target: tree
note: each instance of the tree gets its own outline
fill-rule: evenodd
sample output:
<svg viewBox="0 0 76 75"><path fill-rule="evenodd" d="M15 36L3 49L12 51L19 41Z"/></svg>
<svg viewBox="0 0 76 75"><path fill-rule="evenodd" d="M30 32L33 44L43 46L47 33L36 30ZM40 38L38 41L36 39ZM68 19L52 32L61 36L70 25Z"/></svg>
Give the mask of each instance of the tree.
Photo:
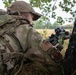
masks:
<svg viewBox="0 0 76 75"><path fill-rule="evenodd" d="M42 29L47 28L51 28L52 26L51 22L46 18L44 16L39 19L40 20L35 21L34 26L36 29Z"/></svg>
<svg viewBox="0 0 76 75"><path fill-rule="evenodd" d="M65 74L66 75L76 75L76 21L75 19L74 26L72 33L70 37L69 44L65 54L63 66Z"/></svg>
<svg viewBox="0 0 76 75"><path fill-rule="evenodd" d="M64 20L71 22L72 22L75 17L76 11L76 10L74 10L75 5L76 1L76 0L30 0L31 5L34 7L39 7L42 11L43 15L47 16L48 18L53 17L51 18L57 19L57 21L58 23L63 24L65 21ZM56 12L57 14L56 10L59 8L63 11L61 12L65 12L71 15L73 17L67 18L64 19L63 17L57 16ZM62 15L64 15L63 13ZM49 14L50 14L50 15L49 16Z"/></svg>
<svg viewBox="0 0 76 75"><path fill-rule="evenodd" d="M52 18L56 19L58 23L62 24L66 21L64 20L71 22L72 22L75 17L76 11L76 10L74 10L75 5L76 1L76 0L30 0L30 4L34 7L36 7L40 8L41 11L42 9L42 14L47 18L49 19ZM62 16L58 16L56 11L59 7L62 11L63 12L65 12L71 15L73 17L67 18L68 17L64 18ZM17 0L3 0L3 3L5 4L5 8L6 7L12 2ZM62 15L64 15L63 13Z"/></svg>

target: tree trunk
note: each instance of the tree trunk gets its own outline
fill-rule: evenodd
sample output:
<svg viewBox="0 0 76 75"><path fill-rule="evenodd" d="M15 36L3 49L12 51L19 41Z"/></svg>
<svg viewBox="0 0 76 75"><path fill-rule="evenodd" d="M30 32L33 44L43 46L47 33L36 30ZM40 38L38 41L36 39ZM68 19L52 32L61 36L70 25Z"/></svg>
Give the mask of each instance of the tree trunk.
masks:
<svg viewBox="0 0 76 75"><path fill-rule="evenodd" d="M75 19L74 26L74 27L70 38L68 47L65 54L63 66L65 75L76 75L76 21Z"/></svg>

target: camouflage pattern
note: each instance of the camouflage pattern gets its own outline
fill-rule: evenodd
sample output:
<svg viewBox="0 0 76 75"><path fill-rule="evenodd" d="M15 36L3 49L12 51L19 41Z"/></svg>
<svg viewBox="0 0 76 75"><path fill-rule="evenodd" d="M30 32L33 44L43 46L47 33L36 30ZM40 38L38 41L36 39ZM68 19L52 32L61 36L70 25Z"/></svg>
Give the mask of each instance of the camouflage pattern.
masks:
<svg viewBox="0 0 76 75"><path fill-rule="evenodd" d="M10 20L1 26L3 28L0 32L1 33L0 38L0 45L1 43L0 47L1 55L0 54L1 60L0 59L1 63L7 66L6 69L3 69L2 73L0 74L3 75L5 74L2 74L4 70L5 70L6 73L10 73L11 72L11 74L9 75L20 75L18 74L22 75L39 75L38 73L42 73L40 75L62 75L61 72L61 67L60 62L57 62L57 63L52 59L51 58L47 51L52 49L50 49L52 46L53 45L46 40L44 39L43 38L34 28L30 27L28 22L25 20L14 18L10 18ZM11 59L17 56L16 55L16 54L11 55L11 53L15 53L14 52L18 53L18 52L22 53L23 57L23 58L18 55L19 56L15 59ZM26 63L26 58L31 60L30 63ZM37 67L36 63L37 64L36 61L39 63ZM12 73L11 71L9 71L13 68ZM34 68L32 69L33 66L36 68ZM25 73L25 74L23 72L24 69ZM6 62L2 62L2 60L4 61ZM20 46L23 48L18 47ZM4 66L1 67L5 68ZM1 31L4 30L3 32ZM15 61L18 60L17 62ZM2 54L2 58L1 56ZM34 65L33 64L35 64L35 66ZM29 67L29 71L28 69ZM31 68L32 70L30 70ZM35 73L34 71L35 69ZM27 70L27 74L26 73ZM7 53L9 54L6 54ZM21 58L18 58L19 57ZM31 62L32 60L32 63Z"/></svg>
<svg viewBox="0 0 76 75"><path fill-rule="evenodd" d="M17 12L17 13L21 14L19 13L22 12L27 13L28 12L33 14L34 16L33 20L36 20L40 18L41 16L41 14L36 12L35 11L31 6L31 5L27 3L24 1L17 1L13 3L8 6L7 10L9 14L13 14Z"/></svg>
<svg viewBox="0 0 76 75"><path fill-rule="evenodd" d="M0 9L0 15L3 15L7 13L7 12L2 9Z"/></svg>
<svg viewBox="0 0 76 75"><path fill-rule="evenodd" d="M1 26L6 23L11 19L11 16L5 15L0 15L0 26Z"/></svg>

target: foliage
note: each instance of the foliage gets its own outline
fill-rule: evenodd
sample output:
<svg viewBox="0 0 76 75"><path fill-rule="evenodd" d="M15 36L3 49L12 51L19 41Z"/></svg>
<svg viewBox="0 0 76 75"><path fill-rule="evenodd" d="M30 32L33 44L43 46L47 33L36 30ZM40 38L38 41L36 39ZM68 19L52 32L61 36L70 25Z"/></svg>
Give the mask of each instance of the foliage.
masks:
<svg viewBox="0 0 76 75"><path fill-rule="evenodd" d="M11 3L17 1L15 0L2 0L5 5L5 7L8 7L9 3L10 5Z"/></svg>
<svg viewBox="0 0 76 75"><path fill-rule="evenodd" d="M69 18L65 18L66 21L72 22L75 17L76 11L76 10L74 10L75 5L76 1L76 0L30 0L31 5L34 7L38 7L42 10L42 14L48 17L48 18L52 18L51 17L58 20L56 21L61 24L65 23L64 22L64 18L59 16L57 16L57 15L56 12L57 14L56 10L59 8L61 8L62 12L64 11L65 12L72 15L73 16ZM49 14L50 14L50 15L49 16Z"/></svg>
<svg viewBox="0 0 76 75"><path fill-rule="evenodd" d="M41 11L42 9L42 15L44 15L43 18L45 22L45 17L49 22L50 18L52 18L56 19L58 23L62 25L65 21L67 21L72 22L75 17L76 11L75 9L74 11L75 7L76 0L29 0L31 5L34 7L40 8ZM68 17L64 18L61 16L56 15L58 14L56 11L59 7L61 11L62 9L62 12L65 12L72 15L72 17L68 18L66 18ZM5 5L5 7L6 7L11 3L17 0L2 0ZM62 14L63 15L65 16L66 15Z"/></svg>
<svg viewBox="0 0 76 75"><path fill-rule="evenodd" d="M40 19L34 22L34 28L39 29L47 29L45 28L49 29L53 29L56 28L60 26L60 22L59 24L56 20L56 22L52 24L46 17L42 16Z"/></svg>

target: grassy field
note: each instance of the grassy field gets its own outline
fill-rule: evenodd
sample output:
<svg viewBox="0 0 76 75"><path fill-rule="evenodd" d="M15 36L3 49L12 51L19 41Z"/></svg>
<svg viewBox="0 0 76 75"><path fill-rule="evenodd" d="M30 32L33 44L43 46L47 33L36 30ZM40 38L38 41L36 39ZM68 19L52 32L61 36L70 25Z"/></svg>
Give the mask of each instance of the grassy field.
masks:
<svg viewBox="0 0 76 75"><path fill-rule="evenodd" d="M48 37L49 36L54 33L55 33L54 30L55 29L37 29L37 31L45 37L46 35Z"/></svg>
<svg viewBox="0 0 76 75"><path fill-rule="evenodd" d="M46 38L47 38L52 34L54 33L55 35L54 29L37 29L38 32ZM61 52L64 57L65 53L65 52L68 46L69 40L65 40L63 47L64 47L62 51ZM70 31L70 29L65 30L68 31Z"/></svg>

